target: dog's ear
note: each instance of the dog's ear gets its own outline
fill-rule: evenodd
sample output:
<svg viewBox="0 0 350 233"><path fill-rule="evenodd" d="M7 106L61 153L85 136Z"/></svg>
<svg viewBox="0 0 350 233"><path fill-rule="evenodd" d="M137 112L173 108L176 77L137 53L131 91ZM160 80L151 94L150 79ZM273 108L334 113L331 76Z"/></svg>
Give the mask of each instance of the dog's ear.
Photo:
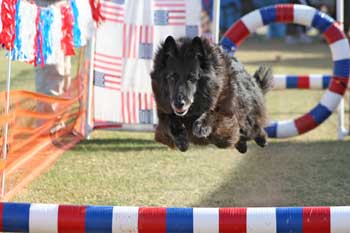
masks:
<svg viewBox="0 0 350 233"><path fill-rule="evenodd" d="M177 46L175 40L172 36L168 36L165 41L164 43L164 47L165 53L167 56L175 56L177 53Z"/></svg>
<svg viewBox="0 0 350 233"><path fill-rule="evenodd" d="M199 58L202 58L205 54L205 53L202 40L200 37L197 36L193 38L192 41L191 47L192 47L194 53L194 57L195 56Z"/></svg>

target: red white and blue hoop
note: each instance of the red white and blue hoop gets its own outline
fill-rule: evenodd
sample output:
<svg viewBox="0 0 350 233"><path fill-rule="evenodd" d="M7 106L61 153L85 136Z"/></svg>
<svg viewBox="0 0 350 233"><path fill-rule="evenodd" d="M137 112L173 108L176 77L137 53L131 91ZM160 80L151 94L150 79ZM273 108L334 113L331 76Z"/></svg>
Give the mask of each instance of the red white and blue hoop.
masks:
<svg viewBox="0 0 350 233"><path fill-rule="evenodd" d="M315 128L327 119L337 107L343 96L346 90L350 74L350 48L346 36L341 29L337 26L337 22L328 15L308 6L295 4L278 4L256 10L246 15L235 23L231 27L224 35L221 41L221 45L226 52L233 54L241 43L252 33L261 27L275 22L284 23L293 23L316 28L323 34L330 47L334 64L333 69L333 75L330 81L328 88L318 104L308 113L295 119L291 120L272 122L266 129L269 137L278 138L284 138L299 135L307 132Z"/></svg>

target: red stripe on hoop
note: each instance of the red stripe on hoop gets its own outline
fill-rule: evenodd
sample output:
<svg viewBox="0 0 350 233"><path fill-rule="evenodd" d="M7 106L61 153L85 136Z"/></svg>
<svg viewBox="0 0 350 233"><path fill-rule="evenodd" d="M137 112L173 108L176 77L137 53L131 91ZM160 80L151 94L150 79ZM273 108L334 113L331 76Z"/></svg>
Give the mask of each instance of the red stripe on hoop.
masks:
<svg viewBox="0 0 350 233"><path fill-rule="evenodd" d="M58 207L58 233L85 233L85 229L86 207L84 206L79 206L63 205Z"/></svg>
<svg viewBox="0 0 350 233"><path fill-rule="evenodd" d="M294 121L299 134L302 134L314 128L318 125L314 118L309 114L307 114L298 118Z"/></svg>
<svg viewBox="0 0 350 233"><path fill-rule="evenodd" d="M276 18L277 22L292 23L294 20L294 9L293 4L278 4L276 7Z"/></svg>
<svg viewBox="0 0 350 233"><path fill-rule="evenodd" d="M310 81L309 76L300 76L298 77L298 81L297 85L299 89L309 89L310 87Z"/></svg>
<svg viewBox="0 0 350 233"><path fill-rule="evenodd" d="M166 233L166 208L139 208L138 217L138 227L139 233L149 233L153 232L162 233Z"/></svg>
<svg viewBox="0 0 350 233"><path fill-rule="evenodd" d="M341 30L336 22L329 27L328 28L323 34L325 38L329 45L330 44L331 44L346 37L342 30Z"/></svg>
<svg viewBox="0 0 350 233"><path fill-rule="evenodd" d="M301 232L308 233L312 233L316 232L321 233L330 233L330 208L328 207L304 207L303 210L303 231Z"/></svg>
<svg viewBox="0 0 350 233"><path fill-rule="evenodd" d="M225 37L229 38L236 46L238 46L248 37L250 33L248 29L241 19L240 21L239 19L225 34Z"/></svg>
<svg viewBox="0 0 350 233"><path fill-rule="evenodd" d="M339 94L342 95L344 94L347 88L348 82L348 78L338 77L333 77L329 85L329 90L331 91Z"/></svg>
<svg viewBox="0 0 350 233"><path fill-rule="evenodd" d="M220 208L219 211L219 232L222 233L239 233L246 232L246 220L247 212L246 208Z"/></svg>

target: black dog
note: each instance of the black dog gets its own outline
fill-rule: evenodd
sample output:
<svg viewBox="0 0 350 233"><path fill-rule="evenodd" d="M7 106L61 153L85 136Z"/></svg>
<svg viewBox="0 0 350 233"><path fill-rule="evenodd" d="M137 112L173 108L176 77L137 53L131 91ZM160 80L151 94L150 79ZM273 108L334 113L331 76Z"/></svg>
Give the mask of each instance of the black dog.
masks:
<svg viewBox="0 0 350 233"><path fill-rule="evenodd" d="M218 147L225 148L235 146L242 154L247 151L247 141L253 139L263 148L267 143L264 128L266 124L266 113L264 95L272 88L272 73L270 68L261 66L252 77L237 60L229 57L222 52L219 47L213 45L205 39L197 37L193 39L183 38L176 41L170 35L160 47L155 56L153 70L151 74L152 82L152 87L157 105L157 110L159 121L155 135L155 140L173 148L176 147L182 151L187 151L190 142L197 144L214 144Z"/></svg>

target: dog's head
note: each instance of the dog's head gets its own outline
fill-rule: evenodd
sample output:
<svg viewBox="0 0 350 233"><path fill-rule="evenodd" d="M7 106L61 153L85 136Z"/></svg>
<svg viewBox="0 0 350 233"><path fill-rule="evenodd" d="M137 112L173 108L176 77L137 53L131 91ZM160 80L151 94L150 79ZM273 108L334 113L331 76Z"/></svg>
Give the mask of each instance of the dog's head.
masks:
<svg viewBox="0 0 350 233"><path fill-rule="evenodd" d="M203 48L202 40L198 37L196 37L191 41L178 45L172 36L168 36L165 41L162 48L163 50L163 70L161 78L166 80L164 88L168 88L168 96L172 110L177 116L185 116L189 110L194 100L195 94L197 91L198 86L197 84L200 78L201 68L201 60L203 57L205 52Z"/></svg>

